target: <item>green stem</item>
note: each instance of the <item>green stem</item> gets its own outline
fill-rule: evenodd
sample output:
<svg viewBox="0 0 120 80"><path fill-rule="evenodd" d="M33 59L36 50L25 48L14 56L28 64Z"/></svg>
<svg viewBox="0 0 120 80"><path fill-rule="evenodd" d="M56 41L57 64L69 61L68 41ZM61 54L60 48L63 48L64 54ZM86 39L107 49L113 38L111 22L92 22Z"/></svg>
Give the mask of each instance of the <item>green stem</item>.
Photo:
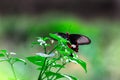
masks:
<svg viewBox="0 0 120 80"><path fill-rule="evenodd" d="M48 68L49 68L49 72L52 67L51 65L56 61L58 60L58 58L56 59L49 64L47 66L43 73L43 75ZM45 77L43 79L47 77L45 75Z"/></svg>
<svg viewBox="0 0 120 80"><path fill-rule="evenodd" d="M46 69L43 73L48 69L49 72L52 67L53 66L51 66L53 62L55 62L55 60L46 66L48 66ZM46 75L44 78L43 76L43 80L48 77Z"/></svg>
<svg viewBox="0 0 120 80"><path fill-rule="evenodd" d="M47 66L48 64L48 62L47 62L44 70L41 75L43 75L49 66Z"/></svg>
<svg viewBox="0 0 120 80"><path fill-rule="evenodd" d="M41 80L42 78L42 73L44 69L44 68L47 58L45 58L44 63L42 66L42 68L39 75L38 80ZM46 55L46 47L47 46L43 45L45 53Z"/></svg>
<svg viewBox="0 0 120 80"><path fill-rule="evenodd" d="M44 67L47 59L48 58L45 58L44 65L43 64L42 69L39 76L38 80L41 80L43 75L47 69L48 69L49 65L47 65L49 63L46 64L47 66L46 66L45 70ZM48 54L52 53L59 45L59 44L55 46ZM44 48L45 52L46 54L46 48ZM44 71L43 70L44 68Z"/></svg>
<svg viewBox="0 0 120 80"><path fill-rule="evenodd" d="M46 58L45 57L44 63L41 70L39 75L38 80L42 80L42 72L44 68L46 60L48 59Z"/></svg>
<svg viewBox="0 0 120 80"><path fill-rule="evenodd" d="M46 70L47 70L49 66L48 67L48 63L47 61L46 66L44 70L41 75L42 76L43 76ZM48 80L49 80L49 79L50 78L45 75L46 76L41 79L44 80L46 77L47 79Z"/></svg>
<svg viewBox="0 0 120 80"><path fill-rule="evenodd" d="M9 62L10 65L14 76L15 78L15 80L17 80L17 76L16 76L13 64Z"/></svg>
<svg viewBox="0 0 120 80"><path fill-rule="evenodd" d="M53 63L57 60L59 59L56 59L49 64L47 64L47 66L43 73L44 74L47 69L50 68Z"/></svg>
<svg viewBox="0 0 120 80"><path fill-rule="evenodd" d="M14 68L13 63L10 62L10 58L9 55L5 54L5 55L8 60L7 60L11 67L15 80L17 80L17 76L16 76Z"/></svg>
<svg viewBox="0 0 120 80"><path fill-rule="evenodd" d="M48 54L52 53L59 45L58 43Z"/></svg>
<svg viewBox="0 0 120 80"><path fill-rule="evenodd" d="M64 65L66 65L66 63L62 63L64 64L54 73L57 73L61 70ZM53 75L50 80L53 80L54 76L55 75Z"/></svg>

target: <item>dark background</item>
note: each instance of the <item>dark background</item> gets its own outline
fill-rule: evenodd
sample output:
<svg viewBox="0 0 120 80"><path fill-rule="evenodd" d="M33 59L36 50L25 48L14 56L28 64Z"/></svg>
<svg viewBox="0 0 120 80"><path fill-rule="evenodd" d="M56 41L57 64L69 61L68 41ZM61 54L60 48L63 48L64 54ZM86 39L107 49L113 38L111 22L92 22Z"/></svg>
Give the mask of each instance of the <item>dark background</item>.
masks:
<svg viewBox="0 0 120 80"><path fill-rule="evenodd" d="M120 17L120 1L118 0L0 0L0 13L1 15L14 14L34 14L32 15L40 14L46 11L52 11L50 10L59 11L73 13L79 16L88 17L92 17L90 18L97 16L114 17Z"/></svg>

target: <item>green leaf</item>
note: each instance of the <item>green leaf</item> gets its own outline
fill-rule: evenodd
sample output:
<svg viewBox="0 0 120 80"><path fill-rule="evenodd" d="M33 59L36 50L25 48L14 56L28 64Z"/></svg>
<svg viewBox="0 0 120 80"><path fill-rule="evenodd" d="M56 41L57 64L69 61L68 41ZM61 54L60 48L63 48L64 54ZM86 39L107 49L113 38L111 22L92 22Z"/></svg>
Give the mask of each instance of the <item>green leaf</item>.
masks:
<svg viewBox="0 0 120 80"><path fill-rule="evenodd" d="M55 80L58 79L65 77L59 73L57 73L49 71L50 72L47 72L45 73L47 77L55 76Z"/></svg>
<svg viewBox="0 0 120 80"><path fill-rule="evenodd" d="M27 57L28 60L32 63L39 66L42 66L44 63L45 58L40 56L30 56L32 57Z"/></svg>
<svg viewBox="0 0 120 80"><path fill-rule="evenodd" d="M56 40L64 43L68 42L69 41L61 37L56 34L54 34L50 33L50 35L49 33L50 37Z"/></svg>
<svg viewBox="0 0 120 80"><path fill-rule="evenodd" d="M7 53L7 50L0 50L2 51L0 52Z"/></svg>
<svg viewBox="0 0 120 80"><path fill-rule="evenodd" d="M54 64L56 65L52 65L52 67L58 68L62 68L60 67L65 68L63 65L59 64Z"/></svg>
<svg viewBox="0 0 120 80"><path fill-rule="evenodd" d="M9 60L6 59L0 59L0 62L7 61Z"/></svg>
<svg viewBox="0 0 120 80"><path fill-rule="evenodd" d="M71 62L77 63L82 66L82 67L87 73L86 63L83 61L82 60L70 57L69 57Z"/></svg>
<svg viewBox="0 0 120 80"><path fill-rule="evenodd" d="M63 55L69 55L74 52L71 48L69 48L67 44L60 45L59 47L58 46L56 50L61 54ZM63 46L64 45L64 46Z"/></svg>
<svg viewBox="0 0 120 80"><path fill-rule="evenodd" d="M65 56L69 56L71 54L68 50L68 52L64 51L59 51L60 54Z"/></svg>
<svg viewBox="0 0 120 80"><path fill-rule="evenodd" d="M25 60L15 57L14 57L9 60L13 63L14 63L18 61L23 63L26 64Z"/></svg>
<svg viewBox="0 0 120 80"><path fill-rule="evenodd" d="M39 45L41 43L37 42L32 42L32 47L35 45Z"/></svg>
<svg viewBox="0 0 120 80"><path fill-rule="evenodd" d="M39 44L39 42L32 42L32 44L33 44L36 45L34 44Z"/></svg>
<svg viewBox="0 0 120 80"><path fill-rule="evenodd" d="M60 38L61 37L55 34L50 33L50 35L49 33L50 37L52 37L54 39L59 40Z"/></svg>
<svg viewBox="0 0 120 80"><path fill-rule="evenodd" d="M46 37L42 40L46 40L44 41L51 39L48 37Z"/></svg>
<svg viewBox="0 0 120 80"><path fill-rule="evenodd" d="M4 54L0 54L0 57L4 57L5 55Z"/></svg>
<svg viewBox="0 0 120 80"><path fill-rule="evenodd" d="M61 75L70 80L78 80L78 79L74 77L69 75L61 74Z"/></svg>
<svg viewBox="0 0 120 80"><path fill-rule="evenodd" d="M72 76L63 74L52 72L50 71L45 73L47 77L55 76L55 79L53 80L56 80L62 78L67 78L69 80L78 80L78 79Z"/></svg>
<svg viewBox="0 0 120 80"><path fill-rule="evenodd" d="M42 68L43 67L39 67L38 69L37 67L37 70L41 70Z"/></svg>
<svg viewBox="0 0 120 80"><path fill-rule="evenodd" d="M7 54L7 50L0 50L1 54Z"/></svg>

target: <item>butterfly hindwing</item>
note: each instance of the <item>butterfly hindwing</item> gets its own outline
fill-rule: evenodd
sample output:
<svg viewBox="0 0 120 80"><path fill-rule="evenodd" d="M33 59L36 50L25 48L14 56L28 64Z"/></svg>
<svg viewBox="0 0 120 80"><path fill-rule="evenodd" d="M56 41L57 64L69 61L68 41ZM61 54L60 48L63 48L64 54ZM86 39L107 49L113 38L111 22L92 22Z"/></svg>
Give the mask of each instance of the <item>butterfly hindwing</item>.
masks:
<svg viewBox="0 0 120 80"><path fill-rule="evenodd" d="M89 44L91 41L89 38L83 35L77 34L70 34L69 37L69 39L72 44L76 44L80 45Z"/></svg>

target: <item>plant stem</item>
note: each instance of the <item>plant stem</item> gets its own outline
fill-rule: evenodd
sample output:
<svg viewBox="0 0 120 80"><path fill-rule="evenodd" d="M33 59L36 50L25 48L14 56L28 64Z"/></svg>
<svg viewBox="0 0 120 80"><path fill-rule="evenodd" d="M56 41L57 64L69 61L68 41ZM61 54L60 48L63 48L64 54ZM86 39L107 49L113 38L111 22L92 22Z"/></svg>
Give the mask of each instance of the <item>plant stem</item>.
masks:
<svg viewBox="0 0 120 80"><path fill-rule="evenodd" d="M45 57L44 63L41 70L39 75L38 80L41 80L42 78L42 72L44 68L46 60L48 59L46 58Z"/></svg>
<svg viewBox="0 0 120 80"><path fill-rule="evenodd" d="M17 76L16 76L14 68L12 63L9 62L10 65L14 76L15 78L15 80L17 80Z"/></svg>
<svg viewBox="0 0 120 80"><path fill-rule="evenodd" d="M61 70L64 65L66 65L66 63L62 63L64 64L54 73L57 73ZM55 75L53 75L50 80L53 80L54 76Z"/></svg>
<svg viewBox="0 0 120 80"><path fill-rule="evenodd" d="M47 67L43 73L44 75L44 73L49 67L50 66L51 68L52 63L54 63L57 59L54 60L54 61L49 64L47 64ZM49 53L49 54L53 52L59 45L59 44L55 46Z"/></svg>
<svg viewBox="0 0 120 80"><path fill-rule="evenodd" d="M55 60L49 64L47 66L41 75L43 75L45 72L49 67L50 66L51 68L52 63L56 61L58 59ZM48 54L52 53L59 45L58 43ZM47 77L45 76L43 79L45 79Z"/></svg>
<svg viewBox="0 0 120 80"><path fill-rule="evenodd" d="M43 75L49 66L46 66L45 70L44 68L45 64L47 65L46 62L47 58L45 58L44 65L43 63L42 70L40 72L38 80L41 80ZM55 46L48 54L52 53L59 45L59 44ZM44 48L45 54L47 54L45 45ZM43 70L44 70L44 71L43 72ZM48 79L49 79L49 78L48 77Z"/></svg>
<svg viewBox="0 0 120 80"><path fill-rule="evenodd" d="M45 58L44 63L42 66L42 68L39 75L38 80L41 80L42 78L42 73L44 69L44 68L47 58ZM46 54L46 47L47 46L43 45L45 54Z"/></svg>
<svg viewBox="0 0 120 80"><path fill-rule="evenodd" d="M52 53L59 45L58 43L48 54Z"/></svg>
<svg viewBox="0 0 120 80"><path fill-rule="evenodd" d="M47 66L43 72L43 75L47 69L51 67L52 63L53 63L58 59L56 59L49 64L47 64ZM49 69L49 71L50 71L50 70Z"/></svg>
<svg viewBox="0 0 120 80"><path fill-rule="evenodd" d="M10 58L8 54L5 54L5 55L8 60L7 60L11 67L15 80L17 80L17 76L16 76L14 68L13 63L10 62Z"/></svg>

